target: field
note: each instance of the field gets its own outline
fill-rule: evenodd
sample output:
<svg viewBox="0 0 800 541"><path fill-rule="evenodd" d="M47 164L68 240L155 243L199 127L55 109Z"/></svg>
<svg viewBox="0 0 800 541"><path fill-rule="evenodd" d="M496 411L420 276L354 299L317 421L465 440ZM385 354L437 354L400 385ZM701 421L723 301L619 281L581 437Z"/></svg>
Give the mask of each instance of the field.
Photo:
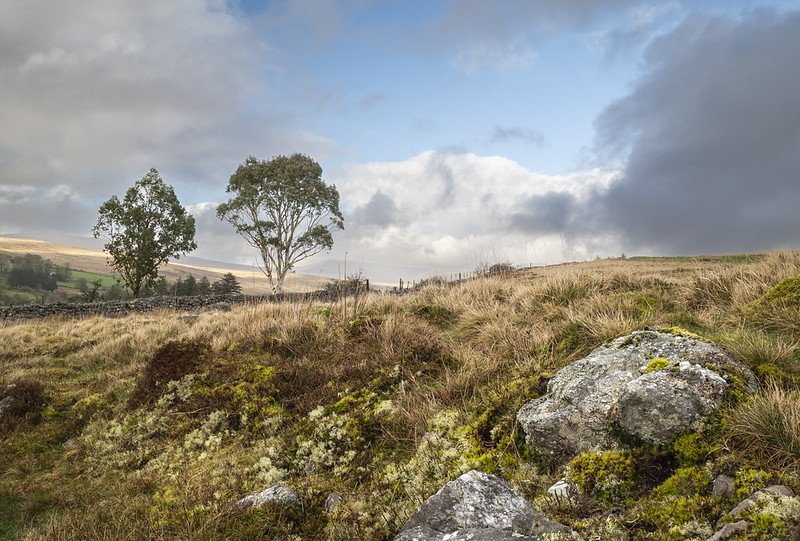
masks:
<svg viewBox="0 0 800 541"><path fill-rule="evenodd" d="M573 527L582 539L708 539L725 512L756 489L780 482L800 493L800 253L785 252L754 256L611 260L538 268L503 277L482 278L453 287L435 286L404 297L376 294L329 303L259 304L236 307L229 312L203 312L193 319L167 311L115 319L50 320L0 323L0 389L14 382L28 405L0 427L0 539L46 540L155 539L390 540L417 506L446 482L473 467L496 474L554 518ZM543 393L554 372L612 339L640 328L679 327L721 345L755 372L763 388L755 398L730 401L716 421L664 448L637 447L616 455L582 455L583 463L599 463L581 503L568 505L545 497L547 487L564 475L525 446L514 416L522 404ZM234 504L240 497L284 479L303 499L303 507L239 511ZM749 539L785 539L799 526L786 511L753 514ZM710 480L723 471L735 477L735 494L722 499L710 497ZM328 515L323 501L335 491L344 502Z"/></svg>
<svg viewBox="0 0 800 541"><path fill-rule="evenodd" d="M74 269L79 269L88 273L87 278L93 280L99 277L105 284L112 285L116 280L106 261L106 254L100 251L37 240L6 237L0 237L0 254L15 256L29 254L34 254L50 260L56 265L68 264ZM232 272L240 282L243 294L266 294L269 290L267 279L258 270L246 271L236 268L226 268L221 262L219 266L205 266L189 265L178 262L170 262L158 271L170 281L193 275L198 279L205 275L213 283L221 278L226 272ZM285 292L305 292L319 289L329 280L322 277L292 274L286 277ZM75 288L75 282L81 276L73 271L73 284L67 286L68 292Z"/></svg>

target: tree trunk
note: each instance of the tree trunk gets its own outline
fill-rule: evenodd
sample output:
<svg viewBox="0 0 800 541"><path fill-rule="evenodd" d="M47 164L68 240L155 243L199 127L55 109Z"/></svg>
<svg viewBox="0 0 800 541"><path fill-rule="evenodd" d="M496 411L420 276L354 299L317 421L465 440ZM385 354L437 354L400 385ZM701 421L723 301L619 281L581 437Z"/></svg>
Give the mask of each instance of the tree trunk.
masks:
<svg viewBox="0 0 800 541"><path fill-rule="evenodd" d="M276 284L275 282L274 292L276 295L280 295L283 293L283 289L284 279L282 276L281 278L277 279Z"/></svg>

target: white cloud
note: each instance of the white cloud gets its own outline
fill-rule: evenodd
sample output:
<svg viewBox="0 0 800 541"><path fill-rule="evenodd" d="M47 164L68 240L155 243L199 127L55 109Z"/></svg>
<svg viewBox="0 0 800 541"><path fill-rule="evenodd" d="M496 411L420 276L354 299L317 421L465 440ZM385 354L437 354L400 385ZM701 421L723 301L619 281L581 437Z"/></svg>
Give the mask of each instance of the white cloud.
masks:
<svg viewBox="0 0 800 541"><path fill-rule="evenodd" d="M334 256L341 258L344 252L368 262L366 266L384 280L393 279L385 269L398 260L408 267L407 278L417 278L439 272L445 273L471 269L478 263L510 260L518 264L554 262L562 259L594 257L592 250L610 248L607 239L592 240L592 235L578 237L572 234L567 219L526 229L515 226L514 216L531 211L530 204L548 205L547 195L557 194L580 200L587 198L593 191L607 187L616 177L616 171L593 170L564 175L546 175L530 171L512 160L498 156L479 156L472 154L447 154L428 151L399 162L377 162L344 166L331 172L327 179L337 184L346 218L346 231L338 236ZM547 219L549 208L543 208Z"/></svg>

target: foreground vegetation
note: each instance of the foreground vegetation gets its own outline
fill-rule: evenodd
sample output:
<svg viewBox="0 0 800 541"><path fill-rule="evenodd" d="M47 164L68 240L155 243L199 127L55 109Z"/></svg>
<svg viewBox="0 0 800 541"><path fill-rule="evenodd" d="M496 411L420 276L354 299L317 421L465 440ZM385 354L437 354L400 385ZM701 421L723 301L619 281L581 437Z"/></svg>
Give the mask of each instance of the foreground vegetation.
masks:
<svg viewBox="0 0 800 541"><path fill-rule="evenodd" d="M0 325L0 389L20 399L0 420L0 539L155 539L391 539L415 508L447 481L472 468L497 474L549 514L590 539L707 539L727 510L757 489L780 482L800 493L800 253L779 253L761 257L698 261L641 259L592 263L536 270L508 278L489 277L454 287L432 286L407 297L368 296L329 304L262 304L200 314L194 319L167 312L118 319L53 320ZM545 489L562 476L526 447L514 419L519 406L542 393L553 372L613 338L650 326L678 326L720 344L753 369L763 388L753 399L735 398L702 433L687 434L668 448L637 448L625 453L580 454L569 466L584 495L569 501L547 498ZM234 501L280 480L288 481L303 498L303 507L238 511ZM765 509L752 519L751 539L787 539L795 526L785 510ZM713 499L710 484L719 472L735 477L735 494ZM336 491L344 502L327 514L323 501Z"/></svg>

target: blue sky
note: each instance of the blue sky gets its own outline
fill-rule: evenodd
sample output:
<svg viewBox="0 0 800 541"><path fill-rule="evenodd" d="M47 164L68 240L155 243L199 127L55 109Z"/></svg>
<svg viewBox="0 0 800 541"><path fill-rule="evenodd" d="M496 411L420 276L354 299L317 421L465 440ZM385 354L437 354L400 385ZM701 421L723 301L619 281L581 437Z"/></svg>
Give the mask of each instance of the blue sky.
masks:
<svg viewBox="0 0 800 541"><path fill-rule="evenodd" d="M249 154L262 158L299 151L315 157L340 191L347 225L332 253L309 262L300 270L336 276L346 253L376 279L388 281L468 270L484 262L539 264L629 254L692 254L797 248L800 154L800 42L798 2L754 1L509 0L504 2L456 1L285 0L272 2L208 0L89 2L80 1L0 0L0 213L0 233L45 238L64 234L87 237L100 202L123 191L154 166L198 219L198 257L251 263L254 251L214 216L229 176Z"/></svg>

